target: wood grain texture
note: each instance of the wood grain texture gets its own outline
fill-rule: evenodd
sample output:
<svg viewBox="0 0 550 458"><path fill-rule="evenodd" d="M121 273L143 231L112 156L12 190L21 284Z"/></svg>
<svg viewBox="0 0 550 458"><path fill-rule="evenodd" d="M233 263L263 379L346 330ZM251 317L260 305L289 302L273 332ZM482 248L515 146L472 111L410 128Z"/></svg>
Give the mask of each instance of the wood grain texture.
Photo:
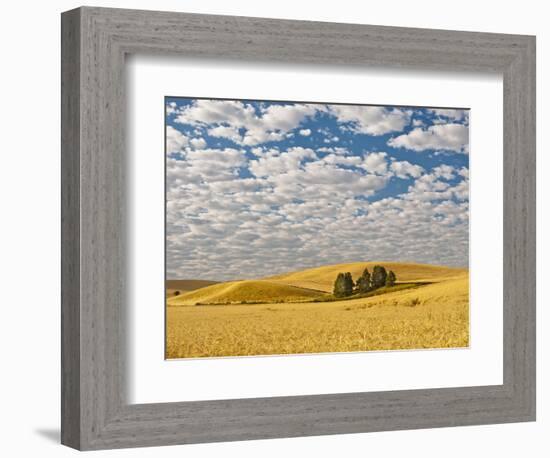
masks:
<svg viewBox="0 0 550 458"><path fill-rule="evenodd" d="M80 262L79 242L80 238L79 188L80 174L79 158L80 142L80 72L79 68L80 56L80 15L76 10L65 14L62 22L61 39L61 80L62 97L61 104L62 120L61 143L61 191L62 236L61 251L62 261L61 280L62 284L61 299L62 303L61 350L62 369L61 380L61 408L62 412L61 435L62 443L78 448L80 444L80 341L79 337L80 315L80 280L79 276Z"/></svg>
<svg viewBox="0 0 550 458"><path fill-rule="evenodd" d="M85 7L62 14L62 23L62 101L63 223L62 352L63 444L83 450L421 428L534 420L535 416L535 38L525 36L189 14ZM398 67L460 71L501 72L504 76L504 385L492 386L268 398L159 404L129 405L126 399L125 341L127 301L126 292L126 178L124 58L129 53L173 54L178 56L248 60L276 63Z"/></svg>

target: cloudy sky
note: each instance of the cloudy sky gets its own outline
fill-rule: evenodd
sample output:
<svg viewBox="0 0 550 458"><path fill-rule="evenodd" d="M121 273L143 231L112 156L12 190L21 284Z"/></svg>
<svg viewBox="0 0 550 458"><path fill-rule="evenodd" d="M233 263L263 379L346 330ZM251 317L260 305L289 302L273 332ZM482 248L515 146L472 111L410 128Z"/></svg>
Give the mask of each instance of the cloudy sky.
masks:
<svg viewBox="0 0 550 458"><path fill-rule="evenodd" d="M166 97L166 186L167 278L225 280L257 277L327 264L371 260L410 261L455 266L468 266L468 211L469 203L468 110L278 102L195 99Z"/></svg>

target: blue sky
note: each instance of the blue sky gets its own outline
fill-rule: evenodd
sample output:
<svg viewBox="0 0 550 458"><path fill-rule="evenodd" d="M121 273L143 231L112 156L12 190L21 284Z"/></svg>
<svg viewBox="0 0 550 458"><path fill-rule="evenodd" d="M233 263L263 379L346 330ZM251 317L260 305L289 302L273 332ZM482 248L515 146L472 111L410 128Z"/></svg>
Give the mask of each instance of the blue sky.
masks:
<svg viewBox="0 0 550 458"><path fill-rule="evenodd" d="M456 266L468 266L468 224L469 110L233 100L175 98L166 98L167 194L167 278L198 278L220 280L251 278L326 264L367 260L413 261Z"/></svg>

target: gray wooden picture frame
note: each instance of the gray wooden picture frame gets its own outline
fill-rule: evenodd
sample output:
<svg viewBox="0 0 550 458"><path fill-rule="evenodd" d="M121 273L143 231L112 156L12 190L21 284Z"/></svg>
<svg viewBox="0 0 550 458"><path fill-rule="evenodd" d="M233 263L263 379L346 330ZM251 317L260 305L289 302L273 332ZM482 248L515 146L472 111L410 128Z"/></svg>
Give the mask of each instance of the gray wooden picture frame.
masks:
<svg viewBox="0 0 550 458"><path fill-rule="evenodd" d="M528 36L236 17L84 7L62 13L62 444L82 450L349 433L529 421L535 420L535 37ZM504 81L504 345L502 385L450 388L134 405L127 402L125 361L126 309L126 202L125 95L125 55L135 53L148 53L281 62L395 67L503 73Z"/></svg>

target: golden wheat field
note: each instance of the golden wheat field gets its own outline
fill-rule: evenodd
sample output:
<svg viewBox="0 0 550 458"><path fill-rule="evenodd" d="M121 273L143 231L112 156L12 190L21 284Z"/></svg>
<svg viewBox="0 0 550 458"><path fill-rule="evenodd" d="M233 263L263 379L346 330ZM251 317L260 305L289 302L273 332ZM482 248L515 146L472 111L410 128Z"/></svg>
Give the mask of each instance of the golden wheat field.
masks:
<svg viewBox="0 0 550 458"><path fill-rule="evenodd" d="M415 264L384 263L397 273L398 281L407 282L406 288L398 289L399 285L385 293L363 298L315 302L326 297L337 272L343 270L358 272L374 263L356 263L344 265L327 266L256 280L247 280L214 284L167 299L166 318L166 355L168 359L179 358L365 351L382 350L465 347L469 345L469 279L467 270Z"/></svg>

